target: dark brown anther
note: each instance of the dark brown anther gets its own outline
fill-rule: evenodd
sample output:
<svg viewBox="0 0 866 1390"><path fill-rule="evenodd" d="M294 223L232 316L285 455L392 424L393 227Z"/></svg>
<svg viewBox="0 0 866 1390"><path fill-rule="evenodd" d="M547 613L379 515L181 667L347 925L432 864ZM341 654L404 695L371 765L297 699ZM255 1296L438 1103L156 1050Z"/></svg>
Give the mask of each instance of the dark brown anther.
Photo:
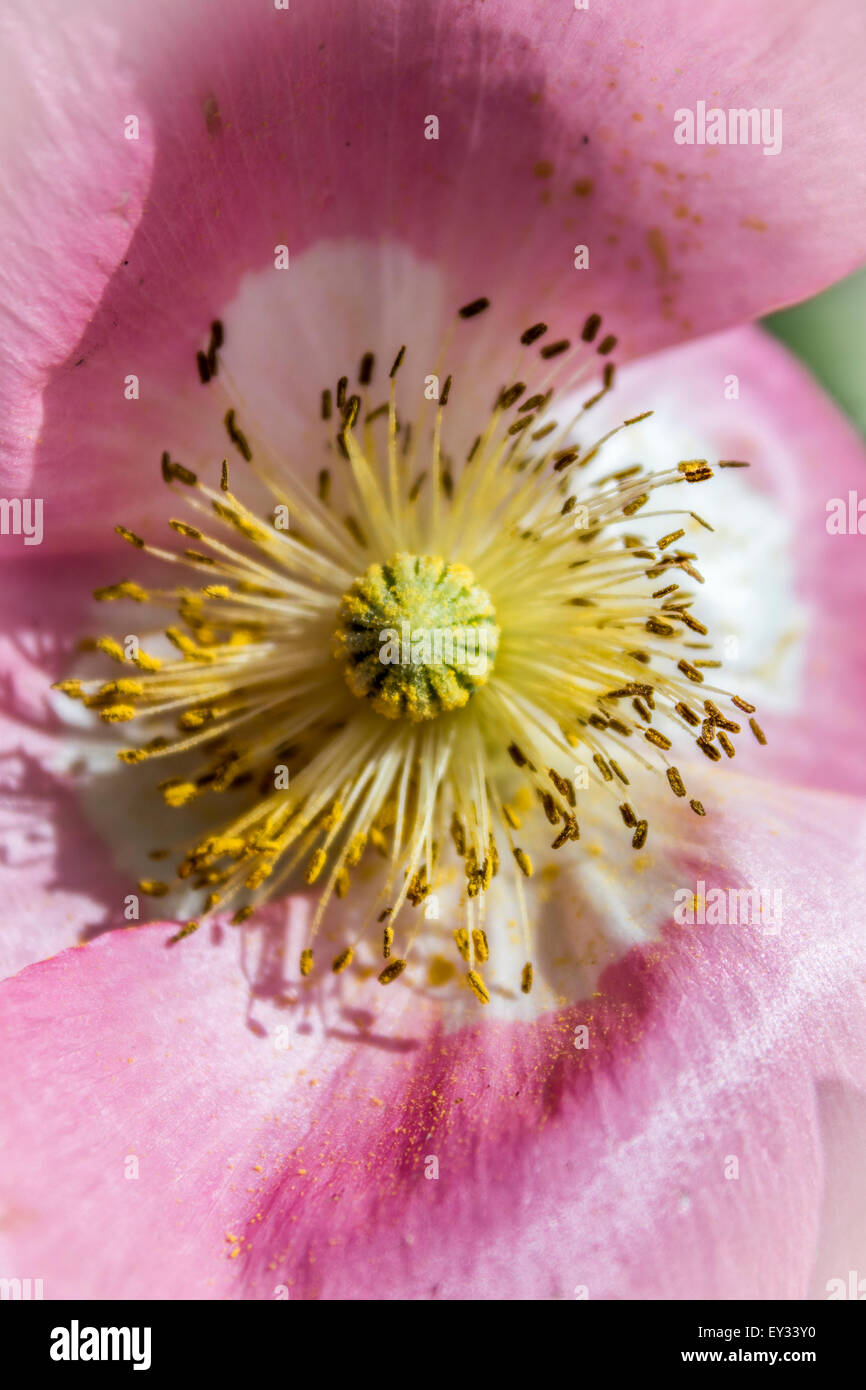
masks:
<svg viewBox="0 0 866 1390"><path fill-rule="evenodd" d="M481 297L461 307L458 312L460 317L466 319L472 318L481 313L489 307L490 301L485 297Z"/></svg>
<svg viewBox="0 0 866 1390"><path fill-rule="evenodd" d="M703 674L684 658L678 664L678 669L691 681L696 684L703 683Z"/></svg>
<svg viewBox="0 0 866 1390"><path fill-rule="evenodd" d="M227 411L224 422L230 441L234 444L238 451L247 462L251 462L252 456L249 444L242 430L235 423L235 410L232 408Z"/></svg>
<svg viewBox="0 0 866 1390"><path fill-rule="evenodd" d="M536 770L533 765L517 744L513 742L507 749L509 755L517 767L522 768L527 767L534 771Z"/></svg>
<svg viewBox="0 0 866 1390"><path fill-rule="evenodd" d="M546 360L556 357L569 349L571 345L570 340L558 340L551 344L549 344L540 350L541 357Z"/></svg>
<svg viewBox="0 0 866 1390"><path fill-rule="evenodd" d="M597 753L593 755L593 761L604 779L607 783L613 779L613 775L608 764L601 754Z"/></svg>
<svg viewBox="0 0 866 1390"><path fill-rule="evenodd" d="M503 390L500 395L498 401L498 406L502 409L506 410L516 403L527 387L524 382L516 382L511 386ZM540 402L544 397L537 397Z"/></svg>
<svg viewBox="0 0 866 1390"><path fill-rule="evenodd" d="M632 837L632 845L633 849L638 850L642 849L646 843L648 835L648 822L644 819L639 821Z"/></svg>
<svg viewBox="0 0 866 1390"><path fill-rule="evenodd" d="M194 486L197 481L197 475L179 463L172 461L168 452L164 451L161 457L161 469L163 480L167 483L177 481L187 486Z"/></svg>
<svg viewBox="0 0 866 1390"><path fill-rule="evenodd" d="M622 508L623 515L630 516L634 514L648 502L649 498L649 493L644 493L633 499Z"/></svg>
<svg viewBox="0 0 866 1390"><path fill-rule="evenodd" d="M576 806L576 795L574 787L570 780L561 776L553 769L549 769L548 774L553 784L561 796L565 797L571 807Z"/></svg>
<svg viewBox="0 0 866 1390"><path fill-rule="evenodd" d="M676 767L669 767L666 772L667 778L670 786L675 795L683 798L686 794L686 789L679 772Z"/></svg>
<svg viewBox="0 0 866 1390"><path fill-rule="evenodd" d="M524 331L519 341L524 345L530 345L536 341L548 331L548 327L546 323L539 322Z"/></svg>
<svg viewBox="0 0 866 1390"><path fill-rule="evenodd" d="M216 377L218 368L217 354L224 341L224 334L222 322L216 319L210 326L210 339L206 357L209 377Z"/></svg>

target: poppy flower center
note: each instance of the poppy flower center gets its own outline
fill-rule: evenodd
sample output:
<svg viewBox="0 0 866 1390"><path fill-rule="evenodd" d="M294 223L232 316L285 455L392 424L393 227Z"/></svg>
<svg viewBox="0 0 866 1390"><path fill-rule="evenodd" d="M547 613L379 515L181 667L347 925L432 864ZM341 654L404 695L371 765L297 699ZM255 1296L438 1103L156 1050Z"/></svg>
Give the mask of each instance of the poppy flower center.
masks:
<svg viewBox="0 0 866 1390"><path fill-rule="evenodd" d="M371 701L373 708L389 719L406 718L413 722L431 719L443 712L461 708L488 678L500 637L492 602L466 565L445 562L440 556L398 553L388 563L371 565L343 595L333 646L352 694Z"/></svg>

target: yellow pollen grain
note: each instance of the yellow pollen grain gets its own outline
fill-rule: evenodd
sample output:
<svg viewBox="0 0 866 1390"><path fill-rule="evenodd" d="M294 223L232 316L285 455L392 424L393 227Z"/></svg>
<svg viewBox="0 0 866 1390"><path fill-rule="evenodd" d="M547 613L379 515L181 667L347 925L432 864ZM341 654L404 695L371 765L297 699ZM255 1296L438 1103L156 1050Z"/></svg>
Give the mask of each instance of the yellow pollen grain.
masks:
<svg viewBox="0 0 866 1390"><path fill-rule="evenodd" d="M533 872L533 866L530 858L522 848L515 848L513 852L515 859L523 874L528 878L532 876Z"/></svg>
<svg viewBox="0 0 866 1390"><path fill-rule="evenodd" d="M136 713L134 706L121 704L117 704L103 708L99 712L99 716L104 722L111 723L125 722L134 718Z"/></svg>
<svg viewBox="0 0 866 1390"><path fill-rule="evenodd" d="M469 970L466 977L469 985L478 1000L483 1004L488 1004L490 1001L490 994L480 974L473 970Z"/></svg>
<svg viewBox="0 0 866 1390"><path fill-rule="evenodd" d="M470 958L470 936L467 928L458 928L454 930L453 935L457 948L461 956L468 962Z"/></svg>
<svg viewBox="0 0 866 1390"><path fill-rule="evenodd" d="M190 920L180 930L169 939L169 944L174 944L184 939L192 934L199 929L200 923L198 920Z"/></svg>
<svg viewBox="0 0 866 1390"><path fill-rule="evenodd" d="M509 805L504 803L502 807L503 816L510 828L518 830L522 827L522 821L513 808Z"/></svg>
<svg viewBox="0 0 866 1390"><path fill-rule="evenodd" d="M139 650L137 657L133 658L134 662L140 669L151 672L155 672L161 669L162 665L162 660L143 651Z"/></svg>
<svg viewBox="0 0 866 1390"><path fill-rule="evenodd" d="M325 865L327 856L323 849L317 849L311 857L305 871L305 881L311 885L316 881Z"/></svg>
<svg viewBox="0 0 866 1390"><path fill-rule="evenodd" d="M198 794L199 789L194 783L188 782L173 781L161 784L160 790L167 805L174 807L179 807L187 804L193 800Z"/></svg>
<svg viewBox="0 0 866 1390"><path fill-rule="evenodd" d="M107 683L100 687L99 694L102 697L112 696L116 695L121 696L137 697L144 694L145 688L142 682L126 678L122 678Z"/></svg>
<svg viewBox="0 0 866 1390"><path fill-rule="evenodd" d="M113 659L119 662L126 662L127 658L123 646L113 638L109 637L102 637L97 639L95 644L96 648Z"/></svg>
<svg viewBox="0 0 866 1390"><path fill-rule="evenodd" d="M385 985L389 984L398 978L406 968L407 961L398 958L390 962L379 974L378 979L381 984Z"/></svg>
<svg viewBox="0 0 866 1390"><path fill-rule="evenodd" d="M95 590L92 596L98 601L108 601L126 599L137 602L146 602L149 598L149 592L133 581L123 581L116 584L102 587Z"/></svg>
<svg viewBox="0 0 866 1390"><path fill-rule="evenodd" d="M489 958L490 953L488 940L485 932L481 929L475 928L472 932L472 936L476 958L482 964L486 962Z"/></svg>
<svg viewBox="0 0 866 1390"><path fill-rule="evenodd" d="M147 896L152 896L159 897L167 895L170 890L168 885L162 881L146 879L141 879L138 884L139 892Z"/></svg>

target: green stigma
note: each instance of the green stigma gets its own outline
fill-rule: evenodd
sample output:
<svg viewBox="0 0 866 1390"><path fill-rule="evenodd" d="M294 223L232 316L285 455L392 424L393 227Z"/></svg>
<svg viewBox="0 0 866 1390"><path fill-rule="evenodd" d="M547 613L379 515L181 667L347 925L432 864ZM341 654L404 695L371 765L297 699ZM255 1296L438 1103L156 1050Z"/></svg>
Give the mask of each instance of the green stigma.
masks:
<svg viewBox="0 0 866 1390"><path fill-rule="evenodd" d="M373 564L351 586L341 600L334 637L334 654L343 666L346 681L354 696L368 699L376 711L386 717L420 722L463 706L490 676L500 635L492 601L465 564L449 564L437 556L403 553L396 554L387 564Z"/></svg>

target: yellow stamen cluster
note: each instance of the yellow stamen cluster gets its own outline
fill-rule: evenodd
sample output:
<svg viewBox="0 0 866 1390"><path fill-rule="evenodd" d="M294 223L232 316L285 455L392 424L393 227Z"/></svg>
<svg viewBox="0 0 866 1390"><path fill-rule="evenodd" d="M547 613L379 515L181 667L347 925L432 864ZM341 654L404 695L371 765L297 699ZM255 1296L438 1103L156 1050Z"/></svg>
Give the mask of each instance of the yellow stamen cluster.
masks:
<svg viewBox="0 0 866 1390"><path fill-rule="evenodd" d="M399 420L396 381L405 349L392 365L386 400L376 400L373 354L364 353L354 392L345 376L321 397L324 466L313 489L276 464L231 406L224 412L227 440L274 496L273 515L257 516L233 493L225 460L217 488L163 454L163 481L188 502L194 522L170 520L186 549L161 549L119 525L121 538L183 572L178 587L147 591L132 579L96 591L100 601L128 600L169 610L161 657L105 636L89 644L136 673L109 681L69 680L59 686L111 723L136 722L144 736L118 755L128 764L177 759L159 788L169 807L232 798L229 813L177 850L175 881L142 879L141 892L161 898L183 882L200 893L201 911L177 936L194 931L202 915L219 909L239 924L296 876L319 888L318 904L299 966L303 977L314 971L313 942L332 897L344 898L362 865L379 863L379 890L367 926L382 939L383 985L402 974L413 933L404 927L403 908L419 908L460 862L464 885L454 937L472 994L483 1004L491 997L480 970L490 957L484 898L496 874L511 874L529 954L532 934L522 881L534 875L530 854L517 840L528 801L550 825L554 851L579 841L578 794L613 796L635 851L647 844L650 822L630 805L626 761L662 768L674 797L689 798L673 756L674 740L691 739L710 761L733 757L738 711L753 716L754 706L707 683L707 672L718 665L682 580L703 581L679 526L652 540L630 529L655 492L672 486L685 494L714 473L707 460L686 460L652 476L638 465L618 470L577 492L571 484L614 433L583 444L583 417L613 386L612 336L597 339L602 320L592 314L576 343L550 339L544 323L523 332L515 369L461 463L447 453L446 409L453 382L448 377L428 419ZM379 633L403 623L483 633L491 659L481 674L463 659L440 663L432 646L417 669L380 665ZM555 392L572 389L598 355L604 360L600 387L566 420L553 417ZM202 383L222 389L223 326L215 324L198 364ZM353 962L357 939L331 962L338 974ZM474 319L489 307L480 299L460 310L459 320ZM528 994L534 973L528 960L518 984ZM392 954L397 932L405 938L404 955ZM687 505L676 510L708 525Z"/></svg>

